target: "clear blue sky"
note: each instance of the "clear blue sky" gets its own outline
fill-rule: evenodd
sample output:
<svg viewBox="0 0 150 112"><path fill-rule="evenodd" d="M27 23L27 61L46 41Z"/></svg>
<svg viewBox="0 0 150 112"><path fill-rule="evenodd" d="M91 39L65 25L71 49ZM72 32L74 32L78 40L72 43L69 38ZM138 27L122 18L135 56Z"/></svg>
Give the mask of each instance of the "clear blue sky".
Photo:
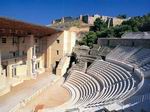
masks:
<svg viewBox="0 0 150 112"><path fill-rule="evenodd" d="M134 16L146 14L146 13L150 12L150 0L0 0L0 16L4 16L13 18L29 22L44 25L48 24L54 19L60 18L63 16L78 16L81 14L95 14L97 13L103 15L111 16L115 16L119 14L126 14L130 16Z"/></svg>

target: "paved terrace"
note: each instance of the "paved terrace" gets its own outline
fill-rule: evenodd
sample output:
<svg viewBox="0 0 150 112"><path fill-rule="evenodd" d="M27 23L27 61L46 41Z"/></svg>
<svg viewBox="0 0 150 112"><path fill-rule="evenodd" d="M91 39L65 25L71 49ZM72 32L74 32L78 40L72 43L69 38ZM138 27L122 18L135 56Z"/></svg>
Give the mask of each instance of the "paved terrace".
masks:
<svg viewBox="0 0 150 112"><path fill-rule="evenodd" d="M11 92L10 92L7 94L0 97L0 112L8 112L21 102L25 99L29 98L31 96L44 87L53 82L53 80L60 78L55 75L48 75L48 73L43 73L38 76L36 80L35 79L24 81L23 83L16 86L12 88L11 87Z"/></svg>

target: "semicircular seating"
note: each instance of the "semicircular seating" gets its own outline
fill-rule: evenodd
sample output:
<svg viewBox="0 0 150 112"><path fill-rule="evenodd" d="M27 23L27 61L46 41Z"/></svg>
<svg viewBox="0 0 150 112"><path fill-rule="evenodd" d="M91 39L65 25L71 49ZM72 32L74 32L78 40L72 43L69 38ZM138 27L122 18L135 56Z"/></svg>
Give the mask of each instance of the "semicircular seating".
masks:
<svg viewBox="0 0 150 112"><path fill-rule="evenodd" d="M118 46L114 49L106 56L106 60L109 61L117 63L117 62L122 63L124 64L122 65L127 65L131 67L131 66L139 68L141 66L142 66L147 63L150 62L150 49L148 48L138 47L134 47L120 46L120 45Z"/></svg>
<svg viewBox="0 0 150 112"><path fill-rule="evenodd" d="M97 64L99 65L96 69L96 66L93 67L93 66L86 72L89 74L91 74L98 78L99 76L99 75L105 78L106 79L107 77L106 83L109 83L108 87L106 86L105 85L105 90L93 104L93 105L97 104L101 104L102 103L103 105L103 101L108 102L112 100L112 101L116 99L117 101L117 96L119 99L120 94L122 94L127 91L129 90L127 89L131 89L133 88L129 86L133 86L134 88L134 80L130 85L130 79L132 82L133 78L130 78L131 74L126 71L122 68L113 64L111 64L107 62L102 62L104 61L98 62L98 61L94 64L97 65ZM99 69L97 68L99 67L101 68L101 66L105 66L105 69Z"/></svg>
<svg viewBox="0 0 150 112"><path fill-rule="evenodd" d="M93 62L93 64L87 69L86 73L80 72L82 71L73 70L68 77L62 86L68 90L70 94L71 97L69 101L68 101L64 104L60 106L55 110L60 110L77 109L82 110L99 109L110 104L112 104L116 102L121 102L132 96L133 94L137 92L139 85L141 82L139 75L133 74L130 73L130 72L123 68L115 64L108 62L100 60L97 60Z"/></svg>
<svg viewBox="0 0 150 112"><path fill-rule="evenodd" d="M139 75L133 74L130 73L130 72L123 68L115 64L112 64L112 63L100 60L97 60L93 62L93 63L88 69L85 73L79 71L73 70L63 85L65 88L69 89L69 91L71 95L71 99L68 102L64 103L68 105L63 108L70 108L68 109L75 108L86 108L84 109L100 107L106 105L108 105L117 101L122 101L133 95L136 91L136 87L141 81L138 76Z"/></svg>
<svg viewBox="0 0 150 112"><path fill-rule="evenodd" d="M76 87L80 92L79 97L76 98L77 101L76 102L74 105L74 106L78 106L82 104L83 103L85 104L88 100L88 102L92 100L93 100L93 99L97 94L96 95L97 91L100 91L100 86L97 80L96 80L89 75L83 73L78 71L73 71L71 74L71 75L65 83L69 83Z"/></svg>

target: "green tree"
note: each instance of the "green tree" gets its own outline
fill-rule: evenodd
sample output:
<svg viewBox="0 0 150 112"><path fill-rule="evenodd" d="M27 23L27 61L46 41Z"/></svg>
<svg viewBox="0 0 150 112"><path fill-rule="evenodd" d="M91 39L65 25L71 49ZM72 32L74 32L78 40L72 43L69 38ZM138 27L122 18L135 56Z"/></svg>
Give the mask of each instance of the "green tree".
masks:
<svg viewBox="0 0 150 112"><path fill-rule="evenodd" d="M127 25L131 27L133 31L139 31L138 30L138 25L139 27L141 23L140 23L138 18L131 18L130 20L126 21L123 22L122 25ZM135 29L136 29L137 30L135 30Z"/></svg>
<svg viewBox="0 0 150 112"><path fill-rule="evenodd" d="M82 44L83 42L85 46L86 45L92 47L92 46L96 41L97 37L95 32L91 31L89 32L83 37Z"/></svg>
<svg viewBox="0 0 150 112"><path fill-rule="evenodd" d="M122 25L114 27L114 31L113 29L114 33L115 38L116 37L120 37L126 32L131 32L132 30L131 26L127 25Z"/></svg>
<svg viewBox="0 0 150 112"><path fill-rule="evenodd" d="M97 18L94 23L94 24L95 25L90 27L90 31L95 31L93 32L100 31L101 31L107 28L107 26L106 22L104 22L101 18Z"/></svg>
<svg viewBox="0 0 150 112"><path fill-rule="evenodd" d="M145 31L149 31L150 27L150 13L148 14L147 14L141 17L142 16L139 16L133 17L125 21L120 25L118 25L114 27L112 26L108 28L107 26L108 22L109 21L104 22L101 18L97 18L94 23L94 26L90 27L90 32L86 34L82 41L81 40L81 44L88 45L88 46L92 46L92 44L96 42L97 38L103 38L114 37L118 37L120 38L124 33L129 32ZM124 15L118 15L119 18L125 18L128 16Z"/></svg>
<svg viewBox="0 0 150 112"><path fill-rule="evenodd" d="M98 38L104 37L102 38L109 37L113 37L114 33L112 28L108 28L110 29L106 29L102 31L97 31L96 33Z"/></svg>

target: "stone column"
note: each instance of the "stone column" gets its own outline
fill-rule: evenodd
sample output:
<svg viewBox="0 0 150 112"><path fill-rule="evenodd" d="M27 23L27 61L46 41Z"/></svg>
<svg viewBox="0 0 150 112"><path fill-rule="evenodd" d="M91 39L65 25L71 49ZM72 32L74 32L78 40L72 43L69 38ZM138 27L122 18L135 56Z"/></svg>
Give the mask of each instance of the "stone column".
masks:
<svg viewBox="0 0 150 112"><path fill-rule="evenodd" d="M47 71L52 72L52 70L51 67L52 69L51 65L52 67L51 62L51 39L52 41L51 37L47 37L47 50L46 54L47 62L46 61L47 67Z"/></svg>
<svg viewBox="0 0 150 112"><path fill-rule="evenodd" d="M10 62L7 66L7 72L6 70L7 74L7 77L12 78L13 78L12 73L12 64Z"/></svg>
<svg viewBox="0 0 150 112"><path fill-rule="evenodd" d="M34 49L35 49L34 42L34 36L33 35L29 35L28 38L28 42L27 43L28 47L27 52L27 74L30 78L34 78L36 74L35 73L35 57L36 59Z"/></svg>

